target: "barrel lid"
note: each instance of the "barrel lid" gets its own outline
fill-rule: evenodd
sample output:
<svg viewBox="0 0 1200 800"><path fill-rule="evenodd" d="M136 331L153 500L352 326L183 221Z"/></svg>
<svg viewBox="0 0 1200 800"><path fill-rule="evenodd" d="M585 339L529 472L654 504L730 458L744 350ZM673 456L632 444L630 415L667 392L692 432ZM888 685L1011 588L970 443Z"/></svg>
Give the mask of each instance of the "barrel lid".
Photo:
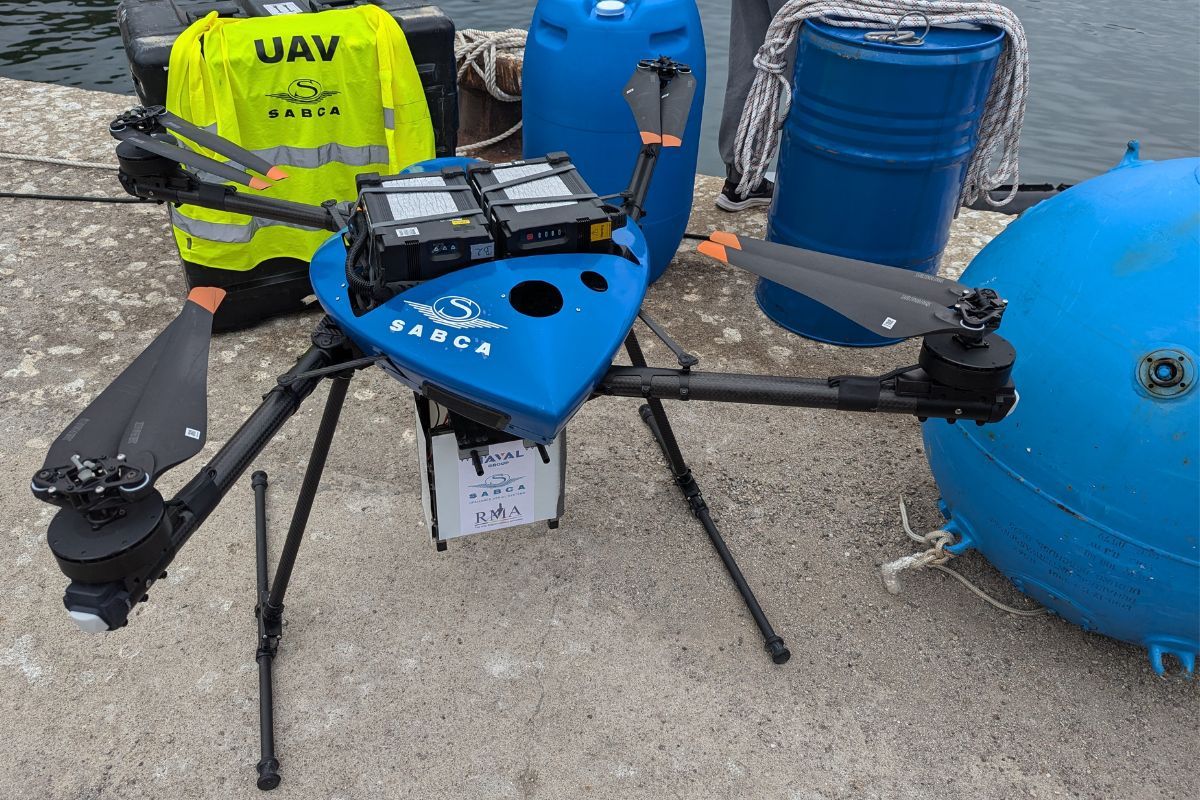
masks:
<svg viewBox="0 0 1200 800"><path fill-rule="evenodd" d="M626 7L626 3L621 0L598 0L594 7L598 16L619 16L624 14Z"/></svg>
<svg viewBox="0 0 1200 800"><path fill-rule="evenodd" d="M916 37L923 37L923 43L917 46L874 40L866 35L872 32L891 32L893 27L883 23L875 24L870 27L844 27L814 19L806 21L806 27L828 38L855 45L895 52L910 52L917 56L922 52L960 52L980 49L1001 42L1005 33L997 27L986 25L958 24L951 26L931 26L926 34L926 27L919 15L910 14L898 30L911 32Z"/></svg>

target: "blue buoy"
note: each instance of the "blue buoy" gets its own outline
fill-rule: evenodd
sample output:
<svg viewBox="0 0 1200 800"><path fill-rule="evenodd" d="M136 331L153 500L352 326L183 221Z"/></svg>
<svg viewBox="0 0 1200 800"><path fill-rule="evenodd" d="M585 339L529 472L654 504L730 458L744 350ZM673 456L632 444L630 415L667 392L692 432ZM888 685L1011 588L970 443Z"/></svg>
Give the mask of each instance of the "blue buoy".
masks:
<svg viewBox="0 0 1200 800"><path fill-rule="evenodd" d="M698 82L682 146L662 149L645 205L646 215L639 223L649 247L651 281L662 275L682 240L692 203L705 83L705 52L701 20L694 0L539 0L526 42L522 79L523 150L526 157L538 157L554 151L566 151L591 189L604 196L625 190L638 152L639 131L622 93L639 60L664 55L690 66Z"/></svg>
<svg viewBox="0 0 1200 800"><path fill-rule="evenodd" d="M947 239L966 171L976 146L979 122L1003 42L1003 31L988 27L932 28L917 47L867 40L868 29L839 27L811 20L802 25L798 39L792 102L781 139L775 198L769 211L767 238L780 243L934 274ZM758 282L757 299L764 313L781 326L810 338L842 345L865 346L893 343L794 291L766 280Z"/></svg>
<svg viewBox="0 0 1200 800"><path fill-rule="evenodd" d="M992 286L1011 302L1000 332L1018 348L1013 377L1021 398L1009 419L982 428L931 421L923 426L927 456L941 492L947 530L963 538L953 551L977 548L1021 590L1065 618L1088 629L1147 647L1154 671L1164 672L1164 655L1173 654L1185 670L1192 672L1200 647L1200 392L1196 386L1200 343L1200 158L1142 162L1134 142L1119 167L1026 211L978 255L961 280L972 286Z"/></svg>

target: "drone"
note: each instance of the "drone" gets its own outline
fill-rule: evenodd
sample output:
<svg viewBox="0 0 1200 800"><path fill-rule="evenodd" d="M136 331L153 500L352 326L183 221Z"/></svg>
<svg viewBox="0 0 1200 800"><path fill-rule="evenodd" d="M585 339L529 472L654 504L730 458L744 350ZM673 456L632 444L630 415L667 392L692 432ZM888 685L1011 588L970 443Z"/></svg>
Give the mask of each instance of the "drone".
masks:
<svg viewBox="0 0 1200 800"><path fill-rule="evenodd" d="M192 287L180 313L58 436L31 482L32 495L59 508L47 531L47 544L68 580L63 604L80 629L97 633L119 629L242 474L322 381L331 383L279 561L271 579L266 556L265 473L256 471L257 649L260 683L259 789L274 789L281 781L274 742L272 667L283 634L284 600L350 381L358 371L377 367L412 390L417 412L426 526L438 550L460 535L539 521L555 527L564 512L565 428L582 405L606 397L642 398L639 412L661 449L675 482L725 565L776 664L786 664L791 652L770 623L715 523L670 424L663 401L743 403L896 414L987 424L1004 420L1018 399L1010 376L1016 352L997 332L1007 304L995 291L929 275L720 232L701 237L698 252L808 296L870 330L899 339L923 337L918 361L877 376L843 375L826 378L706 372L641 306L648 287L648 250L638 224L657 161L681 142L697 82L688 67L664 57L639 62L624 92L642 138L627 190L597 198L562 154L504 164L478 163L389 176L360 175L358 201L310 205L239 192L230 182L260 191L288 177L283 169L158 107L131 109L111 123L123 186L131 195L151 201L202 206L327 230L332 234L311 260L310 283L325 313L311 335L311 345L207 464L169 500L155 488L160 476L198 454L206 441L208 360L213 318L225 294L220 288ZM674 367L648 366L635 327L639 321L675 355ZM178 136L229 160L222 162L181 145ZM630 364L613 363L623 348Z"/></svg>

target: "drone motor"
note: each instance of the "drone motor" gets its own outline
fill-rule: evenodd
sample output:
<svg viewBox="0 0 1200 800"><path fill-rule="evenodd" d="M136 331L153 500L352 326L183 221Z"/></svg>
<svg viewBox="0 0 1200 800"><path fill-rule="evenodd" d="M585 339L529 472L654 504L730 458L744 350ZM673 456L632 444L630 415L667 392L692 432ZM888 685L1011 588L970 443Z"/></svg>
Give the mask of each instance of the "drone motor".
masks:
<svg viewBox="0 0 1200 800"><path fill-rule="evenodd" d="M122 580L131 575L137 574L158 561L169 548L169 526L164 525L164 500L155 489L141 499L124 505L113 519L102 525L96 525L82 515L66 511L56 514L47 531L47 542L63 573L73 580L88 583L102 583Z"/></svg>
<svg viewBox="0 0 1200 800"><path fill-rule="evenodd" d="M1014 347L1004 338L995 334L988 335L982 342L975 342L956 333L934 333L924 337L918 363L935 382L958 389L982 392L993 392L1006 386L1009 382L1016 355Z"/></svg>

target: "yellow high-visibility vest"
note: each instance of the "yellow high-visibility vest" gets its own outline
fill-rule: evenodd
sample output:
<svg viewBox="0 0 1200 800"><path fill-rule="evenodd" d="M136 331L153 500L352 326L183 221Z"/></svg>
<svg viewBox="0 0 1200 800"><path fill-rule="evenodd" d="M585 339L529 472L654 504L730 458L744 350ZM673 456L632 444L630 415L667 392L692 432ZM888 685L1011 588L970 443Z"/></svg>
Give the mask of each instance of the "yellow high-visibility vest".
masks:
<svg viewBox="0 0 1200 800"><path fill-rule="evenodd" d="M167 109L199 126L205 127L282 167L289 177L260 192L238 185L238 192L308 203L355 198L355 175L366 172L394 173L409 165L434 156L434 135L424 92L404 35L394 18L374 4L316 13L242 19L221 18L214 12L190 25L177 39L171 51L168 76ZM259 218L185 205L171 210L176 241L183 259L212 268L247 270L272 257L289 257L307 261L330 233ZM184 145L218 160L227 160L185 139Z"/></svg>

